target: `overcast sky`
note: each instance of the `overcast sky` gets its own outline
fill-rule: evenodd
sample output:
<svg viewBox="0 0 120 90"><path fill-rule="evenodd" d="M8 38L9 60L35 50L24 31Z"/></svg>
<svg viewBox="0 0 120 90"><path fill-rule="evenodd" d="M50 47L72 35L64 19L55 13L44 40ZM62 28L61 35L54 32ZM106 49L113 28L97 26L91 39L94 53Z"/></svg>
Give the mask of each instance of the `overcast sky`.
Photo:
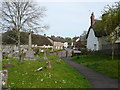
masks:
<svg viewBox="0 0 120 90"><path fill-rule="evenodd" d="M36 3L41 6L45 6L47 9L47 11L45 12L47 16L44 19L43 17L44 22L43 23L49 24L50 28L49 30L45 31L43 32L45 33L40 32L39 34L47 34L49 36L53 35L57 36L68 37L80 36L83 32L84 31L86 30L87 31L90 25L90 16L92 12L94 12L95 18L96 19L100 19L100 17L102 14L101 10L102 11L106 5L111 5L115 3L113 2L75 2L72 0L71 0L72 2L67 1L65 2L62 0L62 3L61 1L57 2L48 2L48 0L46 2L44 1L40 2L36 0L34 0L38 2Z"/></svg>
<svg viewBox="0 0 120 90"><path fill-rule="evenodd" d="M74 37L76 34L76 36L80 36L85 29L87 31L90 25L90 16L92 12L94 12L95 18L96 19L100 19L100 17L102 14L102 12L101 12L104 8L105 6L109 4L110 5L114 4L114 2L40 2L42 3L38 2L37 2L39 5L44 6L47 8L46 14L47 16L43 19L45 23L49 24L50 25L50 29L46 31L43 33L41 34L45 34L44 33L48 35L48 36L52 35L66 37Z"/></svg>

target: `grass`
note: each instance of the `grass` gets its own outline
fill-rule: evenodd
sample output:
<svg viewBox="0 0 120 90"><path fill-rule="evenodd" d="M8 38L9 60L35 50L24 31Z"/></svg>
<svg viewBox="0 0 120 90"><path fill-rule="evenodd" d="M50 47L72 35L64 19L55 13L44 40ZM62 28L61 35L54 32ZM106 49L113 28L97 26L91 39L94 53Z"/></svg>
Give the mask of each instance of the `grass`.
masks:
<svg viewBox="0 0 120 90"><path fill-rule="evenodd" d="M10 62L14 65L14 67L4 68L2 69L8 69L8 74L9 72L8 79L8 88L89 88L91 87L87 80L81 75L71 67L62 60L60 62L56 61L61 59L57 56L47 55L47 56L51 62L52 68L51 70L44 69L41 71L37 72L33 72L33 70L35 70L39 68L39 67L43 67L45 66L45 62L49 60L40 61L38 59L37 61L33 61L25 60L23 64L19 65L17 64L18 62L17 60L12 58L4 60L3 59L3 63ZM43 58L43 55L40 55L41 59L40 60Z"/></svg>
<svg viewBox="0 0 120 90"><path fill-rule="evenodd" d="M111 56L107 55L83 55L78 59L77 57L73 57L72 60L79 63L84 65L94 70L110 77L114 79L116 79L120 80L119 74L120 76L120 74L118 70L118 63L120 63L119 59L120 61L120 56L115 56L114 60L111 59Z"/></svg>

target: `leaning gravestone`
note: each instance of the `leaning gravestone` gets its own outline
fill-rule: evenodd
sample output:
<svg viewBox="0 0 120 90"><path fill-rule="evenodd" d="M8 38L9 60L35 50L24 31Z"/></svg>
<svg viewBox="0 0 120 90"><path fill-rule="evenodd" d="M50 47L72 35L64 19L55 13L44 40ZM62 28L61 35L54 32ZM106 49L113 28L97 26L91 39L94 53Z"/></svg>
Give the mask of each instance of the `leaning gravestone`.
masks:
<svg viewBox="0 0 120 90"><path fill-rule="evenodd" d="M1 70L0 73L1 82L0 83L0 87L4 87L2 88L7 87L8 74L8 70Z"/></svg>

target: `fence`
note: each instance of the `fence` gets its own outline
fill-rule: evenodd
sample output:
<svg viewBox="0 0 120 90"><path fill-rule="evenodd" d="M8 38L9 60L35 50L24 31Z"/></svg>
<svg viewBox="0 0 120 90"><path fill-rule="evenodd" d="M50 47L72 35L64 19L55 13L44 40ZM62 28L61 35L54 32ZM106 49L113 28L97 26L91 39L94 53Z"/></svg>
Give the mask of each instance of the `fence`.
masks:
<svg viewBox="0 0 120 90"><path fill-rule="evenodd" d="M106 44L102 45L102 50L111 50L112 48L112 44ZM114 44L113 44L115 51L116 49L119 50L120 48L120 43L116 43Z"/></svg>
<svg viewBox="0 0 120 90"><path fill-rule="evenodd" d="M99 52L107 54L110 54L111 56L112 52L112 44L106 44L102 45L102 50L99 51ZM116 55L120 55L120 43L115 43L114 45L113 43L114 49L114 54Z"/></svg>

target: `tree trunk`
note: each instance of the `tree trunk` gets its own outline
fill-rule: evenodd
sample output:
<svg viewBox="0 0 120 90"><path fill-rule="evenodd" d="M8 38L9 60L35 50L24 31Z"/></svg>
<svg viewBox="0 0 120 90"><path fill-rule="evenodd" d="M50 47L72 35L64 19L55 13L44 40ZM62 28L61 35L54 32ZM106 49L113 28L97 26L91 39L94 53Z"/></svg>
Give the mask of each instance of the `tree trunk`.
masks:
<svg viewBox="0 0 120 90"><path fill-rule="evenodd" d="M21 54L20 41L20 31L18 31L18 47L19 53L19 57L18 61L19 59L19 64L21 64L22 63Z"/></svg>
<svg viewBox="0 0 120 90"><path fill-rule="evenodd" d="M114 58L114 42L112 40L112 61Z"/></svg>

